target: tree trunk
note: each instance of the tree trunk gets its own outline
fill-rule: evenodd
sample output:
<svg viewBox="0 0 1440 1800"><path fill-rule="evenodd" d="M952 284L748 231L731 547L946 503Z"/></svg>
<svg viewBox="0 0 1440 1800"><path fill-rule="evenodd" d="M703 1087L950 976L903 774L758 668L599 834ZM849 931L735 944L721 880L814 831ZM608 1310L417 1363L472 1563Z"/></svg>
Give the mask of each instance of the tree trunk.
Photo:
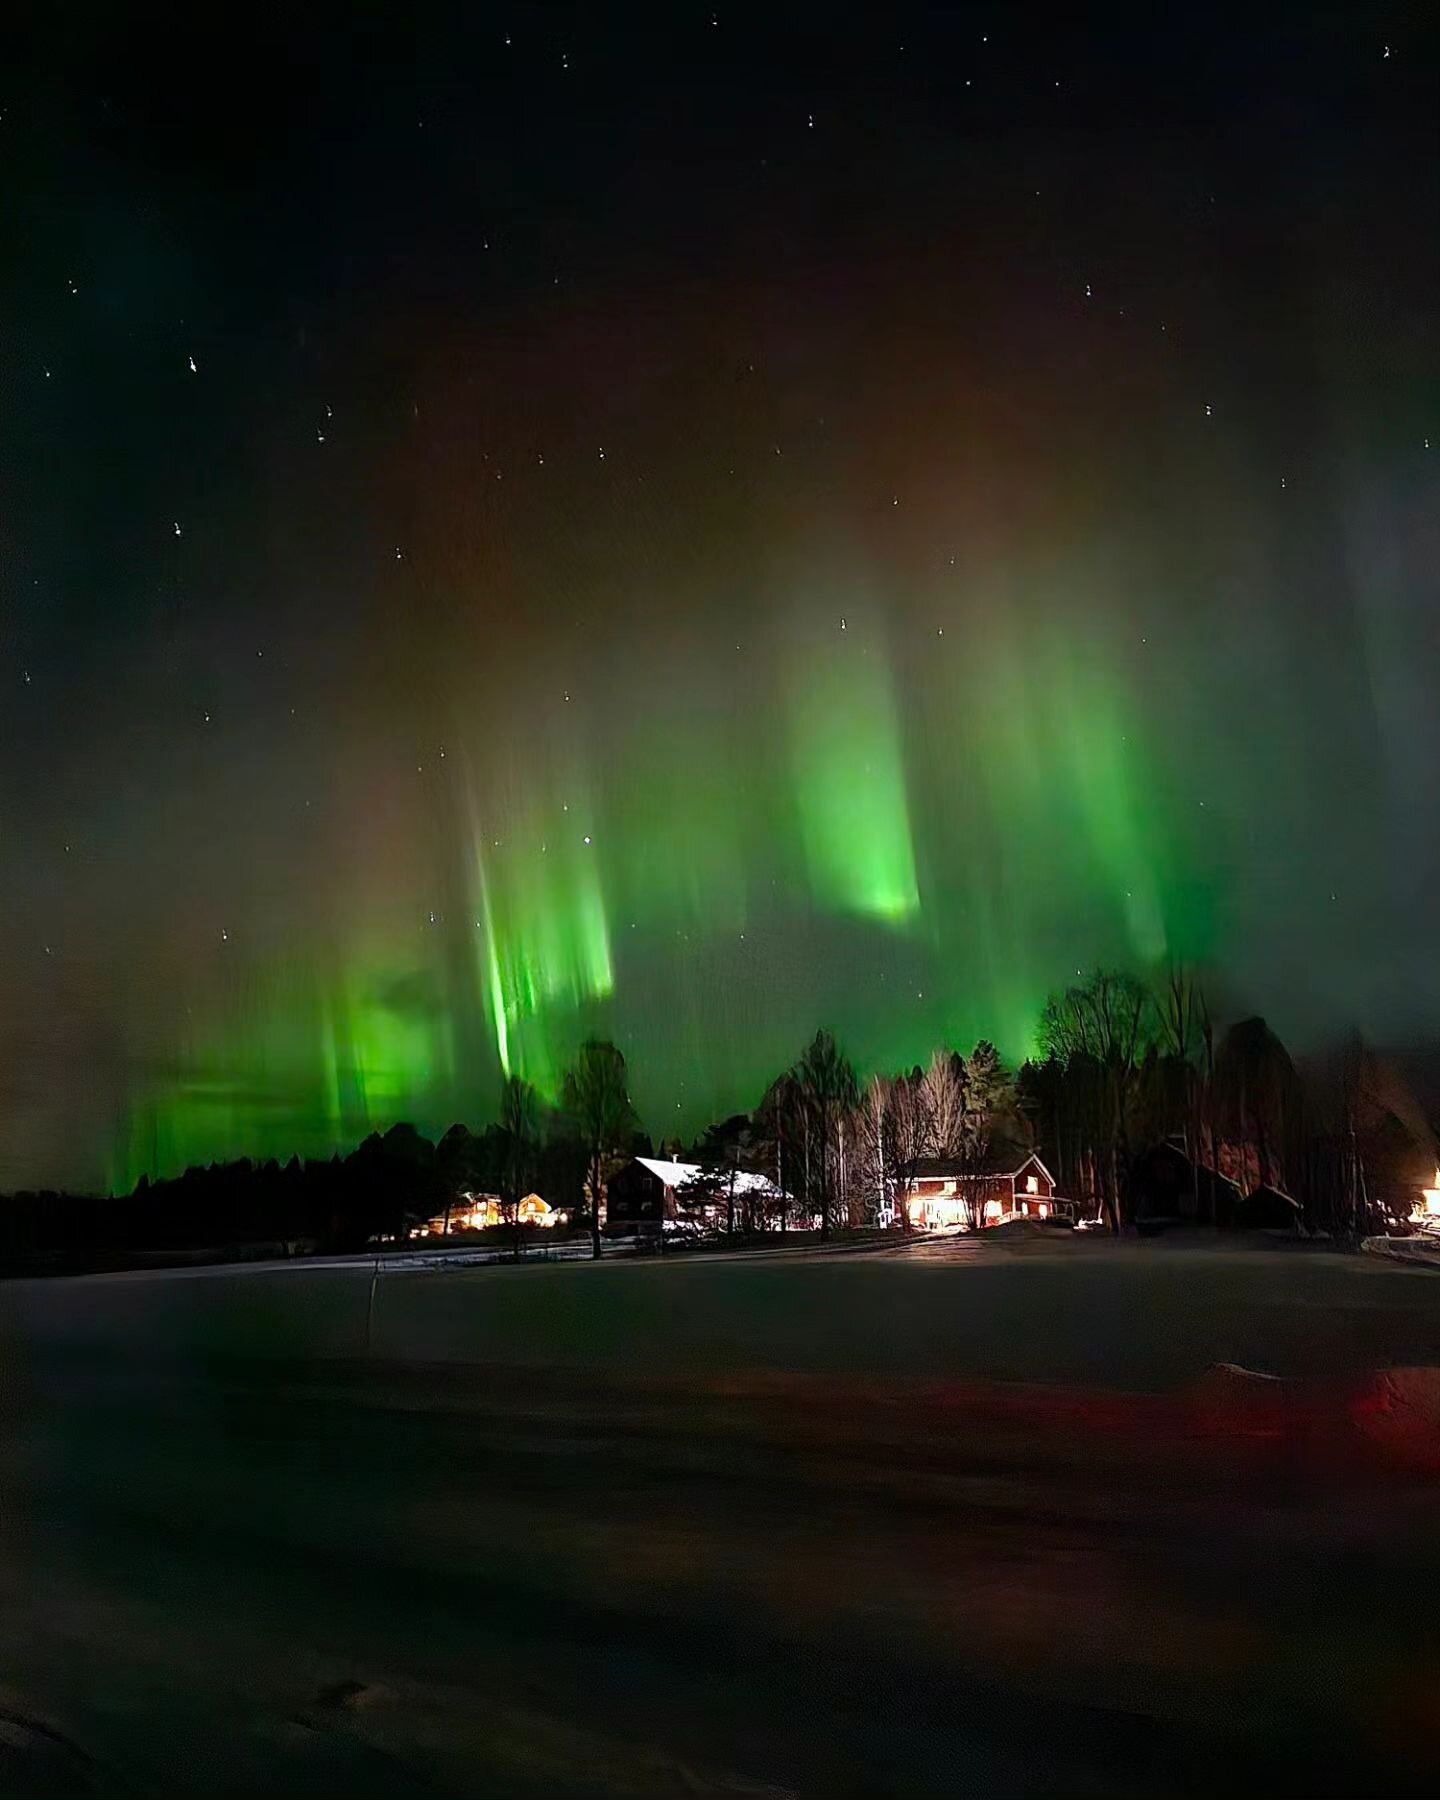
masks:
<svg viewBox="0 0 1440 1800"><path fill-rule="evenodd" d="M813 1212L813 1193L811 1167L811 1153L812 1121L807 1117L805 1125L804 1158L804 1180L806 1207Z"/></svg>
<svg viewBox="0 0 1440 1800"><path fill-rule="evenodd" d="M820 1149L821 1165L821 1199L822 1205L820 1237L822 1241L828 1240L831 1227L833 1203L829 1124L829 1108L827 1103L822 1116L822 1128Z"/></svg>
<svg viewBox="0 0 1440 1800"><path fill-rule="evenodd" d="M597 1154L592 1158L591 1171L592 1244L592 1260L599 1260L602 1254L601 1243L600 1198L601 1157Z"/></svg>

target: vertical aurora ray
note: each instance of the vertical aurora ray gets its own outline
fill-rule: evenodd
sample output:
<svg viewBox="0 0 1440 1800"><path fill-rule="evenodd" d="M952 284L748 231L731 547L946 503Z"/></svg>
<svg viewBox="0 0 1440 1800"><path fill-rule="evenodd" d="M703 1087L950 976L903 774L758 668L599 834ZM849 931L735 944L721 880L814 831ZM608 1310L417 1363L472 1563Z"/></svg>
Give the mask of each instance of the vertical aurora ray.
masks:
<svg viewBox="0 0 1440 1800"><path fill-rule="evenodd" d="M1066 786L1082 836L1103 884L1122 911L1130 949L1142 963L1153 963L1166 955L1169 941L1160 888L1160 820L1151 817L1139 768L1140 756L1129 740L1139 731L1120 729L1123 714L1103 684L1093 681L1078 683L1058 697L1051 723L1064 750L1062 765L1068 777Z"/></svg>
<svg viewBox="0 0 1440 1800"><path fill-rule="evenodd" d="M816 642L793 672L788 707L790 774L809 886L814 901L823 908L899 924L917 914L920 904L905 769L893 689L882 649L848 628Z"/></svg>
<svg viewBox="0 0 1440 1800"><path fill-rule="evenodd" d="M484 933L481 955L483 990L488 1000L500 1069L507 1078L513 1073L510 1054L508 1010L493 911L490 902L483 850L477 848L476 859L479 887L479 918L476 923Z"/></svg>
<svg viewBox="0 0 1440 1800"><path fill-rule="evenodd" d="M960 751L978 791L965 825L986 868L970 867L970 889L990 927L990 960L1034 1000L1068 966L1109 957L1148 967L1165 956L1203 957L1212 948L1190 845L1179 824L1166 740L1154 715L1154 698L1122 676L1119 658L1089 636L1082 642L1052 621L1039 630L1013 630L966 671L964 713L969 727ZM941 851L948 867L965 867L962 845Z"/></svg>
<svg viewBox="0 0 1440 1800"><path fill-rule="evenodd" d="M473 904L481 940L477 948L480 983L490 1015L498 1063L504 1072L522 1074L551 1099L556 1096L569 1025L579 1010L614 993L615 979L600 857L585 823L594 816L587 797L541 809L489 839L474 823L479 808L471 806L474 874ZM577 781L567 788L578 797L587 793Z"/></svg>

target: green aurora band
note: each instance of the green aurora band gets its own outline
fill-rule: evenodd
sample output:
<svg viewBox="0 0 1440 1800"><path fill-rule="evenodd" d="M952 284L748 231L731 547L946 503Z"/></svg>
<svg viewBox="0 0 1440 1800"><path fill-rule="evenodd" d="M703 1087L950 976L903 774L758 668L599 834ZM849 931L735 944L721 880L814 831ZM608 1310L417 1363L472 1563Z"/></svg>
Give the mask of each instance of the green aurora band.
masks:
<svg viewBox="0 0 1440 1800"><path fill-rule="evenodd" d="M791 771L810 892L820 907L899 925L919 911L903 755L888 670L847 630L798 671L791 713Z"/></svg>
<svg viewBox="0 0 1440 1800"><path fill-rule="evenodd" d="M327 1155L404 1118L430 1133L492 1116L501 1071L523 1074L552 1102L577 1041L592 1029L615 1035L630 1060L642 1115L655 1135L698 1128L708 1117L749 1104L819 1022L832 1024L864 1070L922 1060L941 1039L965 1048L985 1034L1013 1059L1027 1055L1045 992L1100 958L1146 966L1167 955L1201 959L1215 950L1213 890L1197 830L1180 831L1163 740L1116 658L1054 630L1010 631L980 659L938 636L930 659L904 679L878 627L856 614L809 641L783 641L761 697L711 710L664 696L587 758L581 745L489 787L458 757L442 835L459 871L448 910L413 932L357 923L318 957L258 968L207 1006L162 1068L151 1063L121 1122L107 1178L114 1190L212 1158ZM796 968L819 932L834 978L818 984Z"/></svg>

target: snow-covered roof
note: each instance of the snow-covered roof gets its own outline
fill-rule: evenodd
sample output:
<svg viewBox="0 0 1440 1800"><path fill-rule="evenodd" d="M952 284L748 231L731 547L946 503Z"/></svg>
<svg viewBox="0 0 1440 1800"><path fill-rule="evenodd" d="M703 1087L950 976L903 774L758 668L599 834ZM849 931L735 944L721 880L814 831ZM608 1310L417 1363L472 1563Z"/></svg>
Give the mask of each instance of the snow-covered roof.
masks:
<svg viewBox="0 0 1440 1800"><path fill-rule="evenodd" d="M952 1158L925 1158L916 1163L914 1170L916 1179L934 1179L979 1180L996 1177L1018 1176L1033 1163L1053 1184L1054 1177L1036 1152L1012 1147L998 1147L978 1163Z"/></svg>
<svg viewBox="0 0 1440 1800"><path fill-rule="evenodd" d="M649 1157L637 1157L635 1161L657 1177L668 1187L678 1187L696 1178L700 1173L699 1165Z"/></svg>
<svg viewBox="0 0 1440 1800"><path fill-rule="evenodd" d="M635 1161L660 1179L666 1187L677 1190L707 1185L728 1190L729 1172L695 1163L650 1157L636 1157ZM778 1191L765 1176L746 1171L738 1171L735 1177L735 1192L777 1195Z"/></svg>

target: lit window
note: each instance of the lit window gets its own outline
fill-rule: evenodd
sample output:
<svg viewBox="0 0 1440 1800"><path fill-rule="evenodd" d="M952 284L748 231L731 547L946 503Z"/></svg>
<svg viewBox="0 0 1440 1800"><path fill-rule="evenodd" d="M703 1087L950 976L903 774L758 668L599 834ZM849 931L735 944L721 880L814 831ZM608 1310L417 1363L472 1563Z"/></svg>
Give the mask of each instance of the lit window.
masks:
<svg viewBox="0 0 1440 1800"><path fill-rule="evenodd" d="M1039 1184L1038 1177L1033 1174L1026 1177L1026 1191L1031 1194L1037 1194L1039 1191Z"/></svg>

